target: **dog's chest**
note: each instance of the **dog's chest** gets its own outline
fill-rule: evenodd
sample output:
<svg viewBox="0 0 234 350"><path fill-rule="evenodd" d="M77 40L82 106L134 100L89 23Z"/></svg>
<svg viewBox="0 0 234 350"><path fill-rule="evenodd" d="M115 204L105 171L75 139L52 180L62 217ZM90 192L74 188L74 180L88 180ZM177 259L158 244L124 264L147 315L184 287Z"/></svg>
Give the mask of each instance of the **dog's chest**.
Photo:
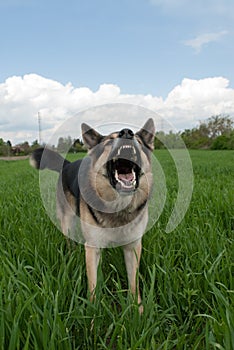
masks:
<svg viewBox="0 0 234 350"><path fill-rule="evenodd" d="M82 229L85 240L88 245L94 246L102 248L108 247L121 246L131 243L141 238L145 232L148 220L148 215L147 208L144 208L140 214L131 220L118 221L116 215L112 218L110 213L106 219L102 215L102 224L98 225L94 221L89 223L82 221Z"/></svg>
<svg viewBox="0 0 234 350"><path fill-rule="evenodd" d="M118 212L112 213L104 213L96 211L95 213L97 221L97 224L103 227L104 228L114 228L129 224L140 214L136 212L137 211L131 212L131 210L125 209L127 210L122 210Z"/></svg>

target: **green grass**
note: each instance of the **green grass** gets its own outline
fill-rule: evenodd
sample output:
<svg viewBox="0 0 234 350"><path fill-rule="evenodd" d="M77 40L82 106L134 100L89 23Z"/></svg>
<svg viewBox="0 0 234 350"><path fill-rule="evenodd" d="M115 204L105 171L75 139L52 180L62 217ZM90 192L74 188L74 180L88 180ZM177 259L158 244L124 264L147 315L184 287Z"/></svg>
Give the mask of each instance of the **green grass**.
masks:
<svg viewBox="0 0 234 350"><path fill-rule="evenodd" d="M68 349L145 349L199 349L204 350L213 349L234 350L234 248L233 244L234 222L234 193L233 189L234 155L232 151L194 151L190 153L192 158L195 180L194 192L189 209L182 223L172 233L164 233L176 196L177 179L173 162L167 151L155 151L166 175L168 194L164 210L158 222L143 238L143 251L139 276L145 313L139 317L136 304L127 291L126 274L121 248L104 250L102 256L102 265L99 271L99 279L96 302L92 304L88 301L83 246L79 245L69 254L63 236L50 221L45 212L39 195L38 172L30 167L27 161L8 162L0 161L0 254L1 258L0 271L0 349L49 350Z"/></svg>

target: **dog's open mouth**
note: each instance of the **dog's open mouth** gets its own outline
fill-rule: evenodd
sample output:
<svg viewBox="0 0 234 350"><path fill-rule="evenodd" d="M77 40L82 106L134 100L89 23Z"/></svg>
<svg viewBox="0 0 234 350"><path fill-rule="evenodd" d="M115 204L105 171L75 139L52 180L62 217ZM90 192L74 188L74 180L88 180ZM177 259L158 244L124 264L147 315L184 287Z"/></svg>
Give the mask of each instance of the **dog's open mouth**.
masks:
<svg viewBox="0 0 234 350"><path fill-rule="evenodd" d="M111 158L107 163L107 171L110 182L113 187L119 192L123 193L128 194L136 190L139 182L140 170L139 162L136 148L133 145L127 144L126 145L122 145L115 150L114 154L112 154Z"/></svg>

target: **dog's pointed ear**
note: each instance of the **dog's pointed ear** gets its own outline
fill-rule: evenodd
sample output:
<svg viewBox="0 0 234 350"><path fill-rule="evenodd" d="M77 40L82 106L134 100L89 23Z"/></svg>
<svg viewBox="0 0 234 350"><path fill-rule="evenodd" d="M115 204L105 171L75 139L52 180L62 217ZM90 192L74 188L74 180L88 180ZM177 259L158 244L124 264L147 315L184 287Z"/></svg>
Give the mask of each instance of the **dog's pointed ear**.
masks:
<svg viewBox="0 0 234 350"><path fill-rule="evenodd" d="M154 122L152 118L149 118L142 128L135 134L138 135L145 145L146 146L152 151L153 151L154 147L155 129L155 127Z"/></svg>
<svg viewBox="0 0 234 350"><path fill-rule="evenodd" d="M94 147L99 143L100 143L103 138L104 137L100 134L98 132L88 125L84 123L82 123L81 128L82 132L82 136L83 140L85 146L88 150L93 148Z"/></svg>

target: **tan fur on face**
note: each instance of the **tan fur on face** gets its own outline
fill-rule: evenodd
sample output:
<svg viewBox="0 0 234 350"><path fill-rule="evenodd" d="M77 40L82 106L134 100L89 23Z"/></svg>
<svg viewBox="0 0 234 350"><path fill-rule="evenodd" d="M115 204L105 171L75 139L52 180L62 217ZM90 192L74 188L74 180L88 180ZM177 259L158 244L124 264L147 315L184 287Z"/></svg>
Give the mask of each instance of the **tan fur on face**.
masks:
<svg viewBox="0 0 234 350"><path fill-rule="evenodd" d="M104 151L101 156L96 162L94 165L93 170L93 175L91 180L93 185L101 199L106 200L104 201L110 202L116 199L118 195L118 194L115 190L111 185L107 176L106 165L107 160L111 151L111 145L108 145L104 147Z"/></svg>
<svg viewBox="0 0 234 350"><path fill-rule="evenodd" d="M149 159L142 149L142 144L138 143L138 147L140 152L142 167L142 174L139 180L139 185L136 191L125 196L117 192L110 183L106 168L106 163L112 150L113 145L111 141L119 134L112 134L106 138L102 144L95 147L103 147L103 150L101 154L97 159L93 156L95 149L90 153L93 163L91 169L88 171L91 173L86 175L90 177L91 186L94 190L96 194L105 204L108 208L107 213L113 212L118 218L119 221L121 219L118 217L120 210L126 224L127 218L130 221L136 217L139 213L138 212L134 213L136 209L147 201L150 195L152 184L152 178L151 167ZM96 152L99 153L98 148L96 148ZM106 220L108 216L106 213ZM127 212L124 212L125 208ZM92 208L95 209L99 208Z"/></svg>

